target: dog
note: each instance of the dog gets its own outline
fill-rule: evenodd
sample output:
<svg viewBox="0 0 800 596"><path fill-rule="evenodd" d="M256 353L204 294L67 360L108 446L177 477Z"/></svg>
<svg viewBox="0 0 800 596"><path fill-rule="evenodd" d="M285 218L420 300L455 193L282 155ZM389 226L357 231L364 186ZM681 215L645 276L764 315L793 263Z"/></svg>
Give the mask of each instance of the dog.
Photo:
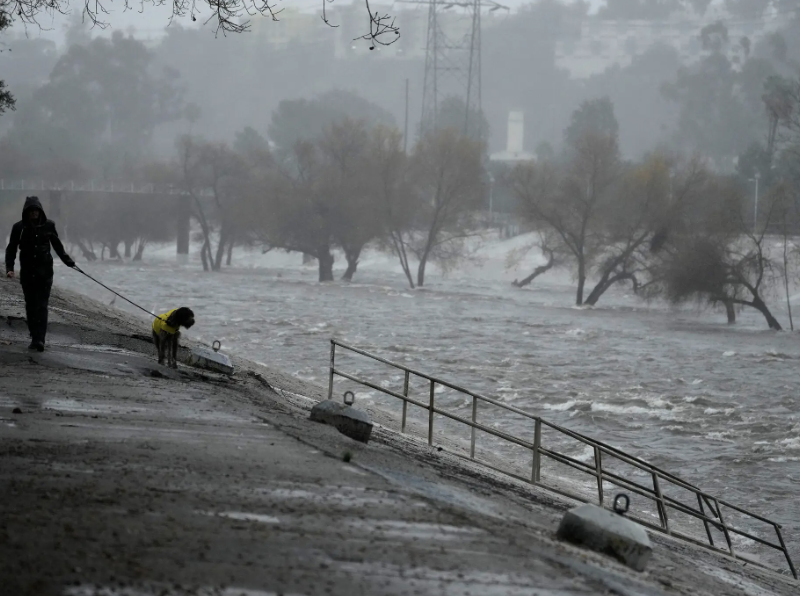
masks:
<svg viewBox="0 0 800 596"><path fill-rule="evenodd" d="M157 350L159 364L163 366L166 354L169 368L177 369L177 353L179 345L180 331L181 327L189 330L195 323L193 311L187 307L180 307L157 316L153 323L152 329L153 340Z"/></svg>

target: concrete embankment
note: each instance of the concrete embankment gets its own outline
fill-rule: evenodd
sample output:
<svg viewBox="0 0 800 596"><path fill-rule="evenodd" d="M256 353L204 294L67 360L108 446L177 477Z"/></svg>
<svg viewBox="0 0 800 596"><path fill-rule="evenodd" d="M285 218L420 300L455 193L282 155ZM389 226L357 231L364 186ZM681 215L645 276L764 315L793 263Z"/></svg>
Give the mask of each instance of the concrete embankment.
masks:
<svg viewBox="0 0 800 596"><path fill-rule="evenodd" d="M232 379L182 366L177 372L156 365L147 324L82 297L62 291L54 292L47 352L28 352L22 297L17 282L0 283L0 529L0 595L120 595L201 594L240 595L390 595L413 594L480 595L663 594L757 596L798 594L798 582L652 533L654 551L646 570L639 574L606 557L559 542L555 536L563 511L574 505L520 483L504 481L442 451L376 426L367 446L347 438L332 428L307 420L310 407L323 397L320 389L250 362L234 359L237 371Z"/></svg>

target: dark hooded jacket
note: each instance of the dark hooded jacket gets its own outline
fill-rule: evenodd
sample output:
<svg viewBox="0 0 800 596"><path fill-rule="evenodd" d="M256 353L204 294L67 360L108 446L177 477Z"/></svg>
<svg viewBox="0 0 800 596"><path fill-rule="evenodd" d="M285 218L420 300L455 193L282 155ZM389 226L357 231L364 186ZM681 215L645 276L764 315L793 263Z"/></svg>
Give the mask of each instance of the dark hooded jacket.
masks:
<svg viewBox="0 0 800 596"><path fill-rule="evenodd" d="M14 224L11 233L5 256L6 266L6 271L13 271L18 248L20 253L20 275L31 275L39 277L53 276L53 260L50 248L54 249L65 265L72 267L75 263L65 251L56 231L55 223L47 219L38 197L27 197L22 212L22 220ZM30 222L28 216L28 211L35 208L41 213L36 223Z"/></svg>

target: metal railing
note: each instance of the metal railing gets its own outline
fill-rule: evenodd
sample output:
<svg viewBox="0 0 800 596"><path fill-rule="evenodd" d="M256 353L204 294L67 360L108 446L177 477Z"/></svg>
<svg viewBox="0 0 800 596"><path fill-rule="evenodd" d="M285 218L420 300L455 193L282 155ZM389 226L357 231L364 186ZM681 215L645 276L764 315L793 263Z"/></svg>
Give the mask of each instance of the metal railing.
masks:
<svg viewBox="0 0 800 596"><path fill-rule="evenodd" d="M652 529L713 550L722 554L770 569L768 566L736 552L733 545L732 535L740 536L783 553L792 576L797 580L798 576L782 537L780 524L711 495L670 473L619 449L547 421L537 416L448 382L332 339L331 344L328 399L332 398L334 377L338 376L396 398L402 401L401 432L406 433L409 403L427 411L427 443L432 446L435 414L470 427L469 459L500 473L583 502L588 502L586 498L542 480L542 457L549 458L595 478L598 501L602 507L604 501L604 481L646 498L655 503L659 520L657 524L635 515L636 521ZM476 436L477 430L530 451L533 458L530 475L523 476L495 466L490 461L476 457ZM402 371L404 376L402 393L391 390L378 384L337 369L335 363L337 347ZM532 442L478 421L479 403L489 404L530 420L534 428ZM551 430L592 448L593 460L590 464L559 452L554 448L543 445L543 428ZM450 389L471 398L471 417L468 419L436 406L436 386ZM778 543L772 542L737 527L723 517L723 510L727 513L734 512L752 522L759 522L774 530ZM673 511L684 514L702 522L708 542L680 531L669 519ZM652 487L604 468L604 457L618 460L639 470L652 480ZM409 395L409 384L412 375L428 383L427 401L421 401ZM697 501L697 508L666 494L662 485L673 486L693 494ZM723 533L725 548L715 544L711 529Z"/></svg>
<svg viewBox="0 0 800 596"><path fill-rule="evenodd" d="M23 191L46 191L116 193L149 194L188 194L186 190L178 186L167 184L139 183L112 181L75 181L57 182L28 179L18 179L14 180L0 179L0 190ZM195 194L201 196L209 196L213 194L210 188L194 189Z"/></svg>

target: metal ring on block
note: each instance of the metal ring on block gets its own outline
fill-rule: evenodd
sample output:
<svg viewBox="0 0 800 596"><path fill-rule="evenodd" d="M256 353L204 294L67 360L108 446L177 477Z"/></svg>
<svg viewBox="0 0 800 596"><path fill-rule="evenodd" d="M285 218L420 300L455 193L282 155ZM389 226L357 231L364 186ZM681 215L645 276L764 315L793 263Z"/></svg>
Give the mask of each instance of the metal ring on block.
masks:
<svg viewBox="0 0 800 596"><path fill-rule="evenodd" d="M350 406L354 403L355 399L354 393L351 391L346 391L343 395L343 400L345 404L346 405Z"/></svg>
<svg viewBox="0 0 800 596"><path fill-rule="evenodd" d="M212 344L212 348L214 352L218 352L221 347L221 342L218 340L214 340Z"/></svg>
<svg viewBox="0 0 800 596"><path fill-rule="evenodd" d="M628 512L630 504L630 500L628 496L624 493L620 493L615 496L613 504L613 508L615 512L620 515L623 515ZM624 506L620 506L618 502L622 499L624 502Z"/></svg>

